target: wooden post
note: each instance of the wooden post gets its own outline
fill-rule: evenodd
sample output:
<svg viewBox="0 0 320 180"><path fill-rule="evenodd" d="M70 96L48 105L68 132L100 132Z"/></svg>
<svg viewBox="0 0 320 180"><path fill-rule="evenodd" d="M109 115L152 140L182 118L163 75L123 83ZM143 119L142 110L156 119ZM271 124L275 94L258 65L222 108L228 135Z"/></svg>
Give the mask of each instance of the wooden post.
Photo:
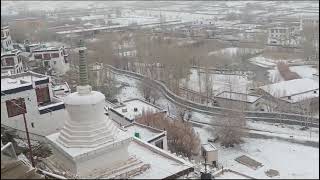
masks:
<svg viewBox="0 0 320 180"><path fill-rule="evenodd" d="M25 126L26 132L28 143L30 154L30 158L32 166L33 167L35 167L33 156L32 149L30 141L28 129L26 120L25 113L23 113L23 117Z"/></svg>

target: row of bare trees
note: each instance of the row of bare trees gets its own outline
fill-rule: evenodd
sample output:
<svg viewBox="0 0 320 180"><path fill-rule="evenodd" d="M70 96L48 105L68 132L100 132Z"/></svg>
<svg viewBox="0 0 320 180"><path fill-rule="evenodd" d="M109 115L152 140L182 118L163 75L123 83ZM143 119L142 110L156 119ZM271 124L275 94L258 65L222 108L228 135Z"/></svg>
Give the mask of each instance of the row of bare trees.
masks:
<svg viewBox="0 0 320 180"><path fill-rule="evenodd" d="M168 117L162 113L154 114L149 112L145 112L136 122L147 125L155 128L162 129L167 131L168 145L169 150L178 154L188 157L190 157L198 155L200 148L200 139L198 134L194 130L191 123L183 121L176 119L172 119Z"/></svg>

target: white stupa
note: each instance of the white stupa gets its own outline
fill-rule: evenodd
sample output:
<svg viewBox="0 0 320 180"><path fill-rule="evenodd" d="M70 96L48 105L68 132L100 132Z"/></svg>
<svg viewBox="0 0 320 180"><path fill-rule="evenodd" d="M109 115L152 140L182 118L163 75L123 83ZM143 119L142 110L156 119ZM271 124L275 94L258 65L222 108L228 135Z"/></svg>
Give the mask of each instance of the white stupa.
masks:
<svg viewBox="0 0 320 180"><path fill-rule="evenodd" d="M65 125L60 132L47 136L52 147L53 151L53 155L48 160L55 166L79 177L92 177L91 174L100 174L97 172L104 172L107 168L111 169L115 166L120 166L129 162L134 162L133 158L129 157L128 146L132 140L132 138L117 128L113 123L104 113L105 97L102 93L92 90L91 86L88 85L88 80L87 65L85 59L85 52L86 48L82 45L80 45L79 52L79 64L80 84L77 88L77 92L72 93L65 98L65 103L66 109L69 115L69 119L66 120Z"/></svg>

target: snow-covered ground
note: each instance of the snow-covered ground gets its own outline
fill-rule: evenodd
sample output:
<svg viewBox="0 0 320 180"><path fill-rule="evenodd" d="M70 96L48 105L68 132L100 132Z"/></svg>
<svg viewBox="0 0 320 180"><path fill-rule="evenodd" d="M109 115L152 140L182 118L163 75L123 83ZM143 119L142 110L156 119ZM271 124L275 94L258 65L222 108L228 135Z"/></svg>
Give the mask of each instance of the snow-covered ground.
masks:
<svg viewBox="0 0 320 180"><path fill-rule="evenodd" d="M246 138L244 143L239 146L232 148L224 149L220 149L219 154L221 162L225 167L229 167L235 170L257 178L269 178L263 173L269 169L274 169L280 172L280 176L275 178L319 178L319 148L315 148L286 142L277 140L269 139L256 139ZM237 157L242 155L246 155L262 163L264 166L256 170L251 169L233 160Z"/></svg>
<svg viewBox="0 0 320 180"><path fill-rule="evenodd" d="M211 74L209 79L211 79L212 83L212 88L214 92L214 94L217 94L223 91L229 91L240 92L245 93L249 84L252 82L246 78L247 77L237 75L233 75L215 74ZM200 92L199 83L199 77L198 73L196 69L190 69L191 73L187 82L186 85L187 88L197 92ZM204 73L200 73L201 87L201 91L202 93L205 89L205 75ZM185 82L186 81L182 79L180 87L184 87Z"/></svg>
<svg viewBox="0 0 320 180"><path fill-rule="evenodd" d="M308 78L312 79L313 78L313 74L317 73L318 72L316 68L315 68L311 66L305 65L303 66L291 66L290 69L291 71L295 72L300 76L302 77L300 78Z"/></svg>
<svg viewBox="0 0 320 180"><path fill-rule="evenodd" d="M280 176L274 178L319 178L319 148L316 148L302 145L275 139L264 139L244 138L244 143L243 143L232 148L224 148L216 144L219 150L219 162L226 168L230 168L234 170L256 178L269 178L263 173L269 169L274 169L280 172ZM256 170L251 169L235 161L234 159L242 155L246 155L254 159L263 164L263 167ZM202 143L206 143L208 138L213 136L204 128L193 127L199 134Z"/></svg>
<svg viewBox="0 0 320 180"><path fill-rule="evenodd" d="M243 54L253 54L257 53L261 51L261 49L247 48L229 47L231 48L225 48L217 51L213 51L208 53L208 56L215 55L223 55L232 57L237 56Z"/></svg>
<svg viewBox="0 0 320 180"><path fill-rule="evenodd" d="M276 66L276 62L275 60L266 58L262 56L256 56L258 57L254 57L248 60L250 61L250 62L261 67L270 68L270 67L274 67Z"/></svg>
<svg viewBox="0 0 320 180"><path fill-rule="evenodd" d="M218 145L219 151L219 160L225 168L230 168L236 171L244 173L255 178L268 178L264 172L271 168L279 171L280 175L274 178L319 178L319 148L311 147L276 139L264 139L244 138L244 143L233 148L224 149ZM288 138L292 137L294 139L300 140L319 141L319 130L315 128L303 131L299 130L300 126L279 125L263 122L248 121L248 127L257 130L250 130L249 132L259 133L264 135ZM118 96L124 99L135 98L142 98L136 87L137 80L120 75L115 77L120 81L128 83L131 87L127 87L120 92ZM246 155L262 163L264 166L256 170L253 170L235 161L235 158L242 155ZM193 127L199 135L202 143L207 143L208 138L213 138L212 133L206 128ZM197 121L210 122L213 118L213 122L215 122L215 118L204 114L192 112L192 119ZM163 97L162 97L156 102L163 107L169 107L169 111L174 111L175 107ZM228 174L226 176L222 176L219 178L229 178ZM233 174L230 174L230 177L234 178Z"/></svg>
<svg viewBox="0 0 320 180"><path fill-rule="evenodd" d="M143 99L143 96L139 91L137 87L138 86L138 82L137 81L132 79L125 76L120 75L116 75L115 77L118 82L121 83L126 83L130 86L127 86L123 87L116 97L118 99L121 101L123 101L135 98Z"/></svg>
<svg viewBox="0 0 320 180"><path fill-rule="evenodd" d="M254 57L250 59L249 58L249 62L251 62L253 64L260 66L260 67L271 68L276 66L278 62L300 62L303 60L299 59L274 59L267 57L262 56L264 55L260 55L255 57Z"/></svg>

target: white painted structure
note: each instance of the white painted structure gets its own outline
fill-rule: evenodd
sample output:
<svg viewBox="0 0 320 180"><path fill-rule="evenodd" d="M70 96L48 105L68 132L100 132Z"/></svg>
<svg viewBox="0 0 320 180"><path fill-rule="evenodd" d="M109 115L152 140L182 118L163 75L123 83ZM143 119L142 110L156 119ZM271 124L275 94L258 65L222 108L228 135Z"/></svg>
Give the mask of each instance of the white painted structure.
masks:
<svg viewBox="0 0 320 180"><path fill-rule="evenodd" d="M31 51L32 53L32 58L33 60L37 60L42 62L43 67L51 68L52 69L58 74L64 74L69 70L70 66L70 64L68 60L68 55L64 47L56 48L58 47L48 47L44 45L40 45L39 47L35 48Z"/></svg>
<svg viewBox="0 0 320 180"><path fill-rule="evenodd" d="M209 144L202 144L201 149L202 156L206 159L206 161L214 166L216 166L218 162L218 149L211 143L207 143Z"/></svg>
<svg viewBox="0 0 320 180"><path fill-rule="evenodd" d="M21 51L20 51L16 49L13 50L1 52L1 75L7 75L20 73L24 72L24 69L22 60Z"/></svg>
<svg viewBox="0 0 320 180"><path fill-rule="evenodd" d="M69 177L88 178L128 178L132 177L145 178L164 178L173 176L177 173L186 173L185 170L189 171L192 165L163 151L160 149L131 136L117 127L108 117L104 115L105 96L101 93L93 90L88 84L86 64L84 58L85 48L80 46L79 50L80 58L79 64L80 74L80 86L77 86L77 92L72 93L65 98L65 103L70 119L66 119L64 128L58 133L47 136L49 142L52 146L53 156L47 158L47 162L56 168L66 172Z"/></svg>
<svg viewBox="0 0 320 180"><path fill-rule="evenodd" d="M64 108L64 103L58 99L53 96L53 94L50 83L50 77L39 74L32 72L26 72L18 74L9 76L1 76L1 125L22 131L25 131L25 127L23 117L23 115L21 114L10 117L9 118L7 101L14 99L23 98L25 103L26 112L25 114L27 122L28 129L30 133L42 136L45 136L58 131L63 127L63 123L66 118L68 118L66 112ZM50 96L49 101L42 105L38 100L40 96L36 89L48 86L49 96Z"/></svg>
<svg viewBox="0 0 320 180"><path fill-rule="evenodd" d="M124 126L125 130L132 136L134 136L144 141L156 146L161 149L166 150L168 150L167 141L167 134L165 130L162 130L148 126L135 122L132 123L126 126Z"/></svg>

